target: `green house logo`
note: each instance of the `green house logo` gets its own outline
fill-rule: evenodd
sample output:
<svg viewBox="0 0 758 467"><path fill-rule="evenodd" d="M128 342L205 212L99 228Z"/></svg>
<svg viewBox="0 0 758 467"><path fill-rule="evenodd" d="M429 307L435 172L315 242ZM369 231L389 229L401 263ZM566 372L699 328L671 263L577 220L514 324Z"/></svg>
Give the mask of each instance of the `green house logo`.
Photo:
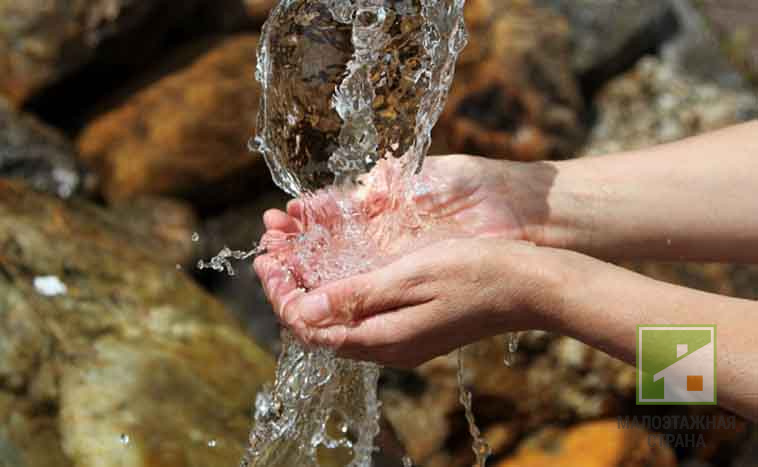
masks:
<svg viewBox="0 0 758 467"><path fill-rule="evenodd" d="M637 405L713 405L717 404L716 393L716 325L687 325L675 326L639 325L637 329Z"/></svg>

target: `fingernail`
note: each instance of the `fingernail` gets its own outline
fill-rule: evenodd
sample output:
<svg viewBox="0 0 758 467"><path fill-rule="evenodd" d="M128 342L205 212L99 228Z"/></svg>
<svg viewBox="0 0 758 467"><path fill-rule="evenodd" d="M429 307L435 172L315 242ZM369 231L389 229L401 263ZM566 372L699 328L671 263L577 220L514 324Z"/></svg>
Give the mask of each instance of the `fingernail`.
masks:
<svg viewBox="0 0 758 467"><path fill-rule="evenodd" d="M320 294L307 294L297 302L296 306L299 313L302 317L304 321L312 325L319 325L326 321L330 316L330 309L328 297L324 294L318 293Z"/></svg>

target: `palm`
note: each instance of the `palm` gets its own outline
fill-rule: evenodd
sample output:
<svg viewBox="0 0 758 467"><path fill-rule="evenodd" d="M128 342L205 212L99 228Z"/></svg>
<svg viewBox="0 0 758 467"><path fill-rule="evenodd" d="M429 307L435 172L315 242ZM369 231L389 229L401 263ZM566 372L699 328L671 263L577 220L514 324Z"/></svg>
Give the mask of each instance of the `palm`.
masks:
<svg viewBox="0 0 758 467"><path fill-rule="evenodd" d="M449 221L454 225L461 229L462 233L471 236L502 236L514 239L525 239L526 235L520 217L513 207L514 189L496 164L501 163L480 158L450 156L428 158L422 173L433 181L430 193L418 199L419 205L432 216Z"/></svg>

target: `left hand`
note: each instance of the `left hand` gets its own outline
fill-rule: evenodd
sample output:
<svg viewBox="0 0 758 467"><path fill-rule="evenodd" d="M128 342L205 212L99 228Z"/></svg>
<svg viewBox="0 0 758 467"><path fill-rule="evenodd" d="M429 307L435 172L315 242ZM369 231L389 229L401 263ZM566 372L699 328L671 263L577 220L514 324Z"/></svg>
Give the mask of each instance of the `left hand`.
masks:
<svg viewBox="0 0 758 467"><path fill-rule="evenodd" d="M280 319L304 342L335 348L339 355L354 359L374 361L388 366L409 368L479 339L513 330L545 328L551 293L561 280L554 275L563 252L534 246L525 242L489 237L445 240L404 256L377 270L330 283L306 293L295 286L294 280L287 278L280 265L271 257L263 256L255 260L255 268Z"/></svg>

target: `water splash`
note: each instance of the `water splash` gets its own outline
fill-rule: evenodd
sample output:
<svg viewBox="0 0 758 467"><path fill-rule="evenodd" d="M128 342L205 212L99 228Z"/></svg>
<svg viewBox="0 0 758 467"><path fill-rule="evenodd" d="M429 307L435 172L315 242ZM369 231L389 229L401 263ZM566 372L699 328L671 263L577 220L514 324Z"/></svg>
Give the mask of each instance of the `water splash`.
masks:
<svg viewBox="0 0 758 467"><path fill-rule="evenodd" d="M207 261L203 260L199 260L196 266L199 270L209 269L220 272L225 272L230 276L236 276L236 271L232 265L231 260L241 261L246 260L265 253L267 249L263 246L259 245L250 250L232 250L226 246L214 257Z"/></svg>
<svg viewBox="0 0 758 467"><path fill-rule="evenodd" d="M415 209L414 194L425 192L417 174L430 143L432 128L441 113L452 79L457 57L465 44L462 0L280 0L263 28L255 74L263 89L256 135L251 147L263 153L276 183L288 193L303 200L302 233L261 240L266 252L279 260L289 280L296 281L296 286L307 289L376 268L434 238L444 238L446 232ZM285 330L274 384L257 395L255 424L242 466L318 466L323 452L342 452L352 467L370 467L378 425L380 403L377 397L378 365L341 359L326 349L306 347ZM235 252L225 249L215 258L198 266L233 272L230 259L247 258L259 252Z"/></svg>

